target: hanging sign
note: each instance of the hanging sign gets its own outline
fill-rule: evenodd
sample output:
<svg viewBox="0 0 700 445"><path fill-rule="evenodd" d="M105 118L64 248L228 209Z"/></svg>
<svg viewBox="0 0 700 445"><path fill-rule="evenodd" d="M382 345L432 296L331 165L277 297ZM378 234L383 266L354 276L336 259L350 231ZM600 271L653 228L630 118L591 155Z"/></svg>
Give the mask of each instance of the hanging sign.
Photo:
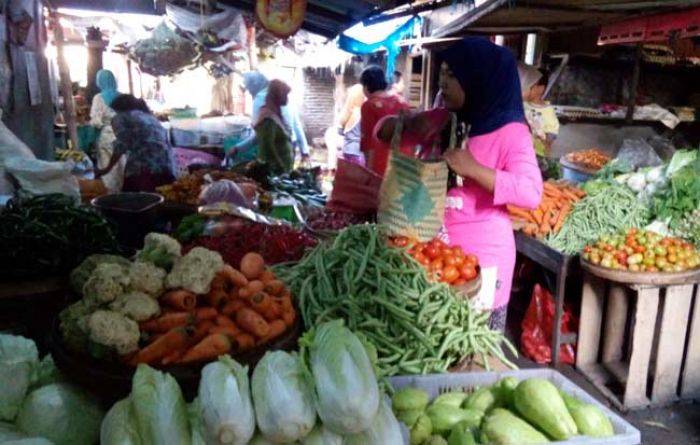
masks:
<svg viewBox="0 0 700 445"><path fill-rule="evenodd" d="M286 38L296 33L300 28L304 20L307 4L307 0L256 0L255 14L258 20L265 30L280 38Z"/></svg>

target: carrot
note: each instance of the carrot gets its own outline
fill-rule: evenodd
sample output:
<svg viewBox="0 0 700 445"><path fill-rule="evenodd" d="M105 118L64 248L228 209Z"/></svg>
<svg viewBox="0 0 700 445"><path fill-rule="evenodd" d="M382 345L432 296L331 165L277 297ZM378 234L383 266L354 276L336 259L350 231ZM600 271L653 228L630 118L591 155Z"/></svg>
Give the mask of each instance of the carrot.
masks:
<svg viewBox="0 0 700 445"><path fill-rule="evenodd" d="M559 231L562 227L571 209L571 206L565 206L560 212L556 221L552 229L554 233L558 233Z"/></svg>
<svg viewBox="0 0 700 445"><path fill-rule="evenodd" d="M173 351L168 354L162 358L161 363L161 365L166 366L170 364L172 364L176 362L184 355L185 351L180 349Z"/></svg>
<svg viewBox="0 0 700 445"><path fill-rule="evenodd" d="M532 222L525 225L522 232L529 236L535 236L538 227L536 223Z"/></svg>
<svg viewBox="0 0 700 445"><path fill-rule="evenodd" d="M200 322L206 320L214 320L218 314L217 310L212 307L200 307L195 310L195 322L199 323Z"/></svg>
<svg viewBox="0 0 700 445"><path fill-rule="evenodd" d="M541 225L543 221L544 216L543 213L540 209L536 209L533 213L533 215L535 222L539 225Z"/></svg>
<svg viewBox="0 0 700 445"><path fill-rule="evenodd" d="M193 338L193 342L198 342L208 335L211 328L215 327L217 325L211 320L204 320L196 325L192 336Z"/></svg>
<svg viewBox="0 0 700 445"><path fill-rule="evenodd" d="M564 196L570 200L570 201L575 202L579 200L578 196L567 190L563 190L562 192Z"/></svg>
<svg viewBox="0 0 700 445"><path fill-rule="evenodd" d="M226 264L220 273L232 284L237 287L245 287L248 283L248 279L241 272L230 265Z"/></svg>
<svg viewBox="0 0 700 445"><path fill-rule="evenodd" d="M265 286L262 281L254 280L249 282L247 286L240 289L239 292L239 297L244 299L248 299L257 293L263 291Z"/></svg>
<svg viewBox="0 0 700 445"><path fill-rule="evenodd" d="M195 294L187 290L181 289L166 292L161 298L161 302L175 309L183 311L190 311L194 309L197 303L197 299Z"/></svg>
<svg viewBox="0 0 700 445"><path fill-rule="evenodd" d="M198 343L188 350L178 362L179 363L189 363L208 360L212 360L230 351L231 347L231 342L225 334L210 334Z"/></svg>
<svg viewBox="0 0 700 445"><path fill-rule="evenodd" d="M230 316L236 313L242 308L246 307L246 303L243 300L237 299L231 301L224 306L221 311L224 315Z"/></svg>
<svg viewBox="0 0 700 445"><path fill-rule="evenodd" d="M220 272L215 275L216 276L212 279L211 286L210 284L211 289L225 290L228 279Z"/></svg>
<svg viewBox="0 0 700 445"><path fill-rule="evenodd" d="M238 326L257 337L265 337L269 332L269 325L263 317L252 309L246 307L238 311L235 316L235 321Z"/></svg>
<svg viewBox="0 0 700 445"><path fill-rule="evenodd" d="M223 315L219 315L216 317L215 324L218 326L233 326L235 327L236 325L232 319L227 316Z"/></svg>
<svg viewBox="0 0 700 445"><path fill-rule="evenodd" d="M270 328L268 335L267 335L259 340L258 344L266 343L275 338L278 337L286 331L287 327L286 323L282 320L279 319L274 321L269 324Z"/></svg>
<svg viewBox="0 0 700 445"><path fill-rule="evenodd" d="M263 292L259 292L251 298L251 308L264 317L267 321L271 321L280 317L281 313L281 309L271 296Z"/></svg>
<svg viewBox="0 0 700 445"><path fill-rule="evenodd" d="M169 331L150 344L139 351L132 360L131 363L134 365L141 363L151 364L161 359L172 352L186 346L190 338L188 331L180 326Z"/></svg>
<svg viewBox="0 0 700 445"><path fill-rule="evenodd" d="M221 289L211 289L209 293L206 296L206 300L209 305L215 308L219 307L223 301L228 299L228 294L225 290Z"/></svg>
<svg viewBox="0 0 700 445"><path fill-rule="evenodd" d="M278 295L282 292L283 292L285 288L285 284L280 280L273 280L264 284L264 291L271 295Z"/></svg>
<svg viewBox="0 0 700 445"><path fill-rule="evenodd" d="M242 333L238 327L232 326L214 326L209 330L209 334L222 334L226 335L229 339L233 340Z"/></svg>
<svg viewBox="0 0 700 445"><path fill-rule="evenodd" d="M271 281L276 280L276 276L275 275L271 270L267 269L265 269L259 279L261 281L265 284L266 284Z"/></svg>
<svg viewBox="0 0 700 445"><path fill-rule="evenodd" d="M510 214L515 217L523 220L532 222L534 219L530 211L523 209L513 207L508 209Z"/></svg>
<svg viewBox="0 0 700 445"><path fill-rule="evenodd" d="M163 333L177 327L183 327L193 322L194 318L192 314L188 312L171 312L154 319L145 321L140 324L140 328L142 331Z"/></svg>
<svg viewBox="0 0 700 445"><path fill-rule="evenodd" d="M251 349L255 346L255 339L252 335L242 332L234 338L234 341L237 346L239 350L244 351Z"/></svg>
<svg viewBox="0 0 700 445"><path fill-rule="evenodd" d="M296 318L296 312L292 307L291 309L287 308L282 308L282 315L281 317L285 324L285 325L290 327L294 325Z"/></svg>

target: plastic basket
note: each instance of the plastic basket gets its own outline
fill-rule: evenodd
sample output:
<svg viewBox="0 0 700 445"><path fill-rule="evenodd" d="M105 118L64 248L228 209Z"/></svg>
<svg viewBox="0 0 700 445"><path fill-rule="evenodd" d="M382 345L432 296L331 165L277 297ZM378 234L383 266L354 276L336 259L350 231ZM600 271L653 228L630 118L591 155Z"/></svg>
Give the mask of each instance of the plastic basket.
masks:
<svg viewBox="0 0 700 445"><path fill-rule="evenodd" d="M188 167L194 164L217 165L221 164L222 158L212 154L197 150L188 149L179 147L173 148L177 169L177 175L181 176L188 173Z"/></svg>
<svg viewBox="0 0 700 445"><path fill-rule="evenodd" d="M396 390L408 386L422 389L428 393L431 399L444 392L452 390L458 390L469 391L478 387L492 385L502 378L512 376L522 380L530 378L543 378L548 380L561 390L585 402L598 406L610 420L616 433L613 437L597 438L582 436L577 436L566 441L552 442L557 444L576 445L637 445L641 443L641 434L637 429L595 399L557 371L550 369L529 369L511 371L495 372L461 373L440 374L420 376L400 376L391 378L390 381Z"/></svg>

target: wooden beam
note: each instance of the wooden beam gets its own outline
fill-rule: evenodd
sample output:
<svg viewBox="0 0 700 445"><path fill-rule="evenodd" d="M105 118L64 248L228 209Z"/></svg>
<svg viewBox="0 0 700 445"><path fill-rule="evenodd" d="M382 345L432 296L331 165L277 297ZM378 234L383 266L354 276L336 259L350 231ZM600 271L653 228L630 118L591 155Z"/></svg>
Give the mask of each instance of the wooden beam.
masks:
<svg viewBox="0 0 700 445"><path fill-rule="evenodd" d="M636 107L637 95L641 69L642 49L642 45L637 43L635 55L635 64L633 70L629 93L629 97L626 118L627 123L631 123L634 119L634 112Z"/></svg>
<svg viewBox="0 0 700 445"><path fill-rule="evenodd" d="M50 18L54 32L54 39L57 50L57 62L59 70L60 84L60 91L64 101L64 119L68 129L68 133L72 148L78 150L77 121L71 81L69 67L65 58L63 44L63 30L59 20L55 8L50 11Z"/></svg>

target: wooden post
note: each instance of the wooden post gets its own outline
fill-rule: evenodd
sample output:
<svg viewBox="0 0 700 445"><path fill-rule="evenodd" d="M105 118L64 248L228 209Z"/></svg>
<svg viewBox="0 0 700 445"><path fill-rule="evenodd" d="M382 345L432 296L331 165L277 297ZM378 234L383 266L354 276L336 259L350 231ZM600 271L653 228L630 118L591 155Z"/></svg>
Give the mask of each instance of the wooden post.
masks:
<svg viewBox="0 0 700 445"><path fill-rule="evenodd" d="M68 131L70 141L73 149L78 149L77 122L70 75L69 68L64 56L64 36L62 27L55 9L50 9L50 18L54 32L54 39L57 50L57 61L59 70L60 84L60 89L64 102L64 116Z"/></svg>
<svg viewBox="0 0 700 445"><path fill-rule="evenodd" d="M132 72L132 64L131 60L127 55L126 57L126 61L128 77L129 94L134 95L133 75Z"/></svg>
<svg viewBox="0 0 700 445"><path fill-rule="evenodd" d="M647 396L647 383L650 359L659 303L659 288L637 288L637 304L635 314L635 322L631 346L631 354L623 401L624 406L631 409L649 406L649 400Z"/></svg>
<svg viewBox="0 0 700 445"><path fill-rule="evenodd" d="M623 350L627 317L629 306L627 291L627 287L620 284L612 283L608 295L607 307L606 311L604 337L605 339L602 354L602 361L607 364L614 362L621 361L623 357Z"/></svg>
<svg viewBox="0 0 700 445"><path fill-rule="evenodd" d="M96 75L103 67L103 53L107 43L103 41L100 29L96 27L90 27L87 31L87 39L86 37L88 52L87 77L88 81L87 88L87 98L88 103L92 103L92 99L99 91L99 90L96 84Z"/></svg>
<svg viewBox="0 0 700 445"><path fill-rule="evenodd" d="M626 121L629 123L633 122L634 118L634 113L636 105L641 66L642 50L642 45L638 44L636 48L635 57L635 64L633 70L629 94L629 99L626 117Z"/></svg>

